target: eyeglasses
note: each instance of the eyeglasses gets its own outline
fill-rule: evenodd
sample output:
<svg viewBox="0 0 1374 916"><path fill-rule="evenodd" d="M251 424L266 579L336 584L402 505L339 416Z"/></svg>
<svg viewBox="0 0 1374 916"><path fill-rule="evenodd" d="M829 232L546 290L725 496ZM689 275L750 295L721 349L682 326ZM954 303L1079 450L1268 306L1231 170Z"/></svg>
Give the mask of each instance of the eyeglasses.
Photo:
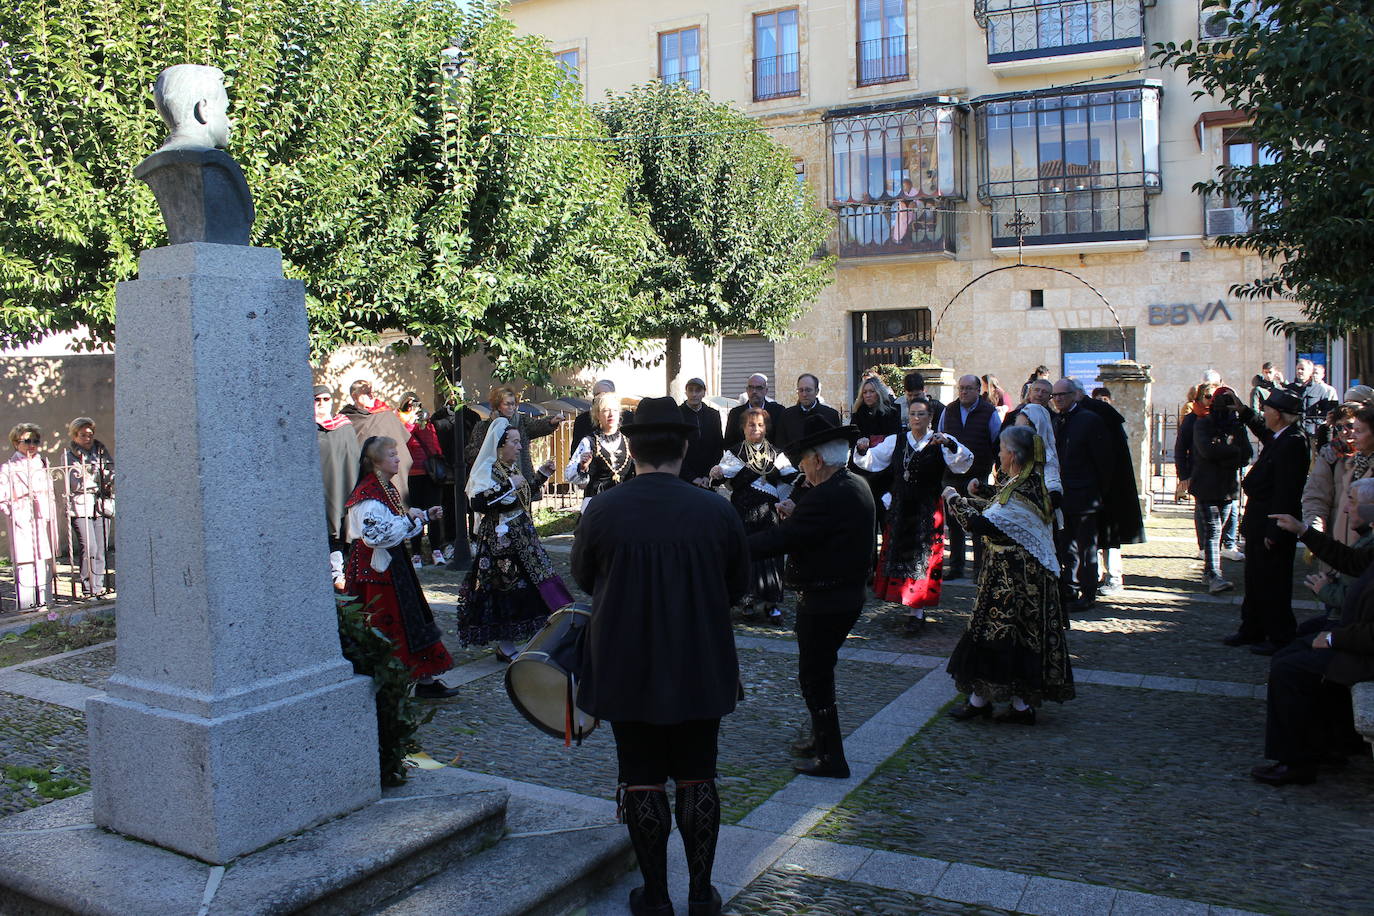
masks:
<svg viewBox="0 0 1374 916"><path fill-rule="evenodd" d="M747 390L755 390L766 391L768 386L764 385L746 385Z"/></svg>
<svg viewBox="0 0 1374 916"><path fill-rule="evenodd" d="M1072 396L1073 392L1059 392L1057 393L1052 393L1051 396L1053 398L1064 398Z"/></svg>
<svg viewBox="0 0 1374 916"><path fill-rule="evenodd" d="M325 395L314 397L314 401L317 403L328 402L332 400L331 396Z"/></svg>
<svg viewBox="0 0 1374 916"><path fill-rule="evenodd" d="M19 438L18 442L22 444L36 445L41 443L41 437L29 435Z"/></svg>
<svg viewBox="0 0 1374 916"><path fill-rule="evenodd" d="M1353 432L1355 429L1355 424L1351 423L1343 423L1339 424L1333 424L1332 429L1341 432Z"/></svg>

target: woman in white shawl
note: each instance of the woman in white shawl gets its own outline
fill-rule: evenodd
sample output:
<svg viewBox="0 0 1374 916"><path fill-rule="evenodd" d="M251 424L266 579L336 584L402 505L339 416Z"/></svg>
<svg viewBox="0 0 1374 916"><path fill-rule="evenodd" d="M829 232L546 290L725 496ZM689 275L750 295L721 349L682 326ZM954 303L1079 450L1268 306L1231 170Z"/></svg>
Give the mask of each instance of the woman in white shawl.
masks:
<svg viewBox="0 0 1374 916"><path fill-rule="evenodd" d="M497 641L496 657L507 662L516 654L516 644L525 642L541 628L550 613L574 601L539 542L531 514L533 496L551 476L554 466L551 459L535 472L535 480L528 481L519 473L522 438L503 416L492 420L465 487L471 507L483 516L476 533L477 549L473 564L458 595L458 635L463 646Z"/></svg>
<svg viewBox="0 0 1374 916"><path fill-rule="evenodd" d="M1031 725L1036 721L1035 708L1047 699L1062 702L1075 696L1059 582L1060 569L1052 530L1053 506L1045 478L1047 442L1032 429L1017 424L1000 432L999 462L1007 480L990 500L960 496L951 486L944 491L945 506L967 530L985 539L984 562L980 570L974 611L967 629L952 653L947 669L968 699L949 714L960 721L991 716L993 702L1010 701L1010 708L996 719L1001 722Z"/></svg>

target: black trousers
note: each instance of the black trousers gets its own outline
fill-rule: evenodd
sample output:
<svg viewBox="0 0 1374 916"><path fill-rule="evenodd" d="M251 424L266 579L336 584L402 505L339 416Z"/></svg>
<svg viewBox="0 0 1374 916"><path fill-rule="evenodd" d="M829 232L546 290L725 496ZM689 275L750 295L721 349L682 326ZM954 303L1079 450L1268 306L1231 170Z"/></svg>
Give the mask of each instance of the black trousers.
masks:
<svg viewBox="0 0 1374 916"><path fill-rule="evenodd" d="M1349 688L1326 681L1324 675L1333 655L1333 650L1311 648L1311 637L1295 639L1271 658L1267 692L1267 710L1264 757L1292 765L1317 763L1326 752L1343 746L1341 739L1352 730L1353 714Z"/></svg>
<svg viewBox="0 0 1374 916"><path fill-rule="evenodd" d="M426 510L440 504L439 486L426 475L410 475L409 480L409 496L408 503L410 507ZM428 559L422 551L423 538L428 534L431 549L442 549L440 530L434 522L426 527L425 531L410 540L412 555Z"/></svg>
<svg viewBox="0 0 1374 916"><path fill-rule="evenodd" d="M1292 580L1297 542L1290 536L1285 536L1272 547L1265 546L1266 513L1248 511L1240 526L1247 545L1244 574L1245 594L1241 610L1240 633L1250 639L1265 639L1276 645L1282 646L1291 641L1296 633L1296 621L1292 606Z"/></svg>
<svg viewBox="0 0 1374 916"><path fill-rule="evenodd" d="M611 726L616 743L620 783L631 786L660 785L670 778L679 782L686 780L710 780L715 779L720 719L703 719L665 725L642 722L612 722Z"/></svg>
<svg viewBox="0 0 1374 916"><path fill-rule="evenodd" d="M1098 512L1066 514L1064 528L1055 532L1058 556L1062 567L1061 580L1069 600L1091 601L1096 598L1099 579L1098 554Z"/></svg>
<svg viewBox="0 0 1374 916"><path fill-rule="evenodd" d="M798 602L795 629L799 652L798 679L801 691L809 709L814 710L835 704L835 686L834 673L838 652L861 612L865 597L865 587L861 585L822 591L803 591Z"/></svg>

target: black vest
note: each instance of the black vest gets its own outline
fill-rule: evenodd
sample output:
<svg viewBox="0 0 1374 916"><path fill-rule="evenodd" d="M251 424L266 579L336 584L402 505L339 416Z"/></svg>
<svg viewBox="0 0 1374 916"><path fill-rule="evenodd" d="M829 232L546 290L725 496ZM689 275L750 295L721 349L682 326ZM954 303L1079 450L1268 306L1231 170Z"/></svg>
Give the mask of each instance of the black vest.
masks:
<svg viewBox="0 0 1374 916"><path fill-rule="evenodd" d="M957 400L946 405L943 430L969 449L974 454L974 460L968 473L950 477L964 480L973 479L986 480L992 468L998 450L989 432L989 420L995 409L988 401L980 397L969 414L967 423L963 420L961 406Z"/></svg>
<svg viewBox="0 0 1374 916"><path fill-rule="evenodd" d="M584 488L584 496L591 497L603 492L634 476L636 467L630 457L627 438L622 434L620 438L620 447L613 451L608 451L596 435L591 436L594 456L587 469L588 481Z"/></svg>

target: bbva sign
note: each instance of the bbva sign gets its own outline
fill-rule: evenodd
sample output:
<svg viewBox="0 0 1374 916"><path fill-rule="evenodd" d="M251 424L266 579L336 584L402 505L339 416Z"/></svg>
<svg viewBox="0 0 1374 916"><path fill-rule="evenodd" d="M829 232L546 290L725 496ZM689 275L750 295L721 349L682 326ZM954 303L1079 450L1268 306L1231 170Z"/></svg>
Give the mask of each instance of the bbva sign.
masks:
<svg viewBox="0 0 1374 916"><path fill-rule="evenodd" d="M1184 325L1191 322L1200 324L1210 322L1223 315L1226 321L1232 321L1232 316L1221 299L1201 306L1193 304L1149 305L1148 322L1151 326L1165 325Z"/></svg>

